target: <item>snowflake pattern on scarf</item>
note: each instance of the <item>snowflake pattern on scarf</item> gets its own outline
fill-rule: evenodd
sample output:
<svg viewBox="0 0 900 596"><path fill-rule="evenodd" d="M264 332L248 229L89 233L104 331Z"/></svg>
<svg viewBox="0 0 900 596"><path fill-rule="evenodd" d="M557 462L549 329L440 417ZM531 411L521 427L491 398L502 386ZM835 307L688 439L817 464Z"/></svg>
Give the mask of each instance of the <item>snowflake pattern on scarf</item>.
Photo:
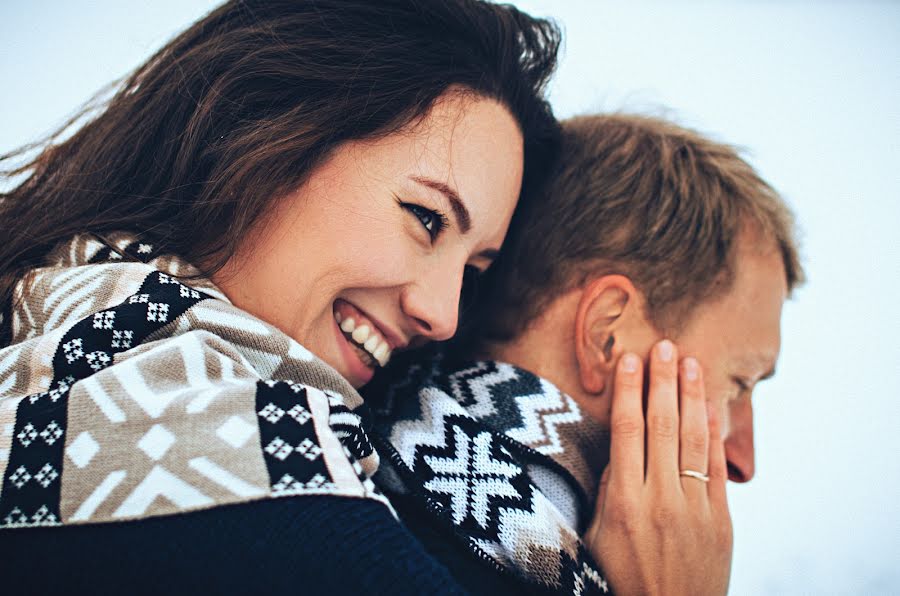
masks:
<svg viewBox="0 0 900 596"><path fill-rule="evenodd" d="M544 590L565 594L608 594L609 586L566 517L528 472L535 464L555 474L583 517L592 505L587 493L595 491L603 461L585 461L575 436L593 438L602 434L598 426L584 416L574 401L546 381L510 365L491 361L459 364L446 363L440 350L435 348L414 363L400 362L401 378L382 380L366 391L367 400L373 402L375 429L390 457L384 457L379 478L387 493L409 494L420 501L439 526L450 527L476 557L491 562L501 572L510 573ZM574 462L598 466L593 477L579 479ZM596 452L595 444L587 441L582 452Z"/></svg>

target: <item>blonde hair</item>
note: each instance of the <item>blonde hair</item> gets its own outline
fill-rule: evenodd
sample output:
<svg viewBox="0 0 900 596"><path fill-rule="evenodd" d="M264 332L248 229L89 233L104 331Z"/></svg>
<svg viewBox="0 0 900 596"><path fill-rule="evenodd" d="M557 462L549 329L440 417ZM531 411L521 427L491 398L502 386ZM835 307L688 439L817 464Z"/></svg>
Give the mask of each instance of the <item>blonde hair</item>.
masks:
<svg viewBox="0 0 900 596"><path fill-rule="evenodd" d="M544 186L513 223L502 254L483 283L477 328L481 339L506 341L517 336L553 299L597 274L616 273L627 275L646 296L648 316L661 330L676 331L695 306L728 290L733 282L738 234L749 225L762 232L762 238L772 240L782 254L788 290L805 281L794 231L794 217L780 195L730 146L713 141L697 133L661 119L639 115L613 114L576 117L563 123L562 151Z"/></svg>

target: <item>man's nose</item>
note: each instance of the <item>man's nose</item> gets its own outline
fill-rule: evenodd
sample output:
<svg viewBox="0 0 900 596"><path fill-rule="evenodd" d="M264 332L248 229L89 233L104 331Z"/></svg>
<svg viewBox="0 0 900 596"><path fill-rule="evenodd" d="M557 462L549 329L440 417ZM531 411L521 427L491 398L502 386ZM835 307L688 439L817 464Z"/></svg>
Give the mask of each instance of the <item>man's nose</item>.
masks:
<svg viewBox="0 0 900 596"><path fill-rule="evenodd" d="M724 444L728 470L728 477L732 482L744 483L749 481L753 478L755 471L755 463L752 404L749 397L730 403L728 408L729 422L729 428Z"/></svg>
<svg viewBox="0 0 900 596"><path fill-rule="evenodd" d="M401 307L406 315L413 321L413 333L433 340L440 341L451 338L457 329L461 288L462 272L452 274L433 272L435 273L406 286L401 293Z"/></svg>

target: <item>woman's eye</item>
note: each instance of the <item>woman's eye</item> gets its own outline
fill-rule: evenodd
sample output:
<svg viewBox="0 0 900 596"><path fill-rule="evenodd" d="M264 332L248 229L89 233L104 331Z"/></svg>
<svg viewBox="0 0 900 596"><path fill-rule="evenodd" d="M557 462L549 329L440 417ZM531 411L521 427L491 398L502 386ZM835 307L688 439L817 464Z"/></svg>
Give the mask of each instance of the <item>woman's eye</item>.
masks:
<svg viewBox="0 0 900 596"><path fill-rule="evenodd" d="M413 214L417 218L428 233L433 241L446 226L446 218L442 214L413 203L402 203L402 206Z"/></svg>

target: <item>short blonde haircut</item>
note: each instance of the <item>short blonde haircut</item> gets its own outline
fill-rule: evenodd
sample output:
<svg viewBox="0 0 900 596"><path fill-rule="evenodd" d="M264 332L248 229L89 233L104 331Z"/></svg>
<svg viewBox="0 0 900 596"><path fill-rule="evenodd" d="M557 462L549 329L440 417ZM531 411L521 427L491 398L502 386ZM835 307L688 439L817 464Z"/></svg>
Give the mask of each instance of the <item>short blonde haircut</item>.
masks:
<svg viewBox="0 0 900 596"><path fill-rule="evenodd" d="M577 117L564 122L561 153L546 183L515 217L501 256L481 285L476 328L480 339L499 341L514 339L555 298L598 274L617 273L628 276L647 297L648 316L659 329L675 333L696 306L727 291L733 282L738 234L749 225L757 229L781 251L789 291L804 281L794 229L794 217L780 195L732 148L662 119L636 115L616 114Z"/></svg>

